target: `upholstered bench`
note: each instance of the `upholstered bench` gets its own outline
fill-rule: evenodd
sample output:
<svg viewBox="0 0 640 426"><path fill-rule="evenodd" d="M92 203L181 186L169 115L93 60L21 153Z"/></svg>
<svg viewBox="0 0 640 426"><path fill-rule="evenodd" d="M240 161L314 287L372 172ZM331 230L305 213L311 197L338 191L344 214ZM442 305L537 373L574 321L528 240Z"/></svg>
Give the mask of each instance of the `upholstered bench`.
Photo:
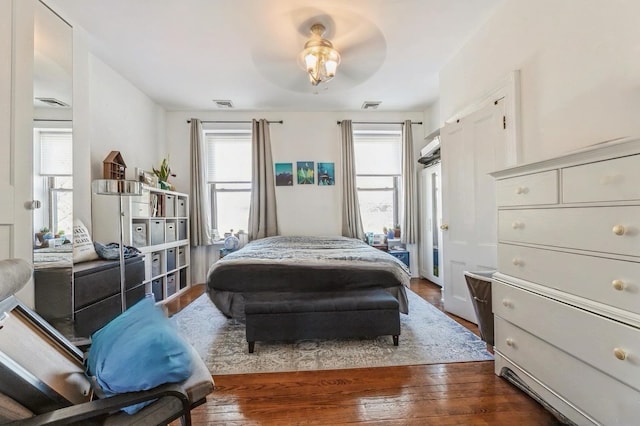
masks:
<svg viewBox="0 0 640 426"><path fill-rule="evenodd" d="M282 292L245 294L246 339L248 343L249 353L254 353L255 341L266 341L312 339L330 339L334 338L392 336L394 345L398 346L400 331L399 304L396 298L383 288L354 290L317 292Z"/></svg>

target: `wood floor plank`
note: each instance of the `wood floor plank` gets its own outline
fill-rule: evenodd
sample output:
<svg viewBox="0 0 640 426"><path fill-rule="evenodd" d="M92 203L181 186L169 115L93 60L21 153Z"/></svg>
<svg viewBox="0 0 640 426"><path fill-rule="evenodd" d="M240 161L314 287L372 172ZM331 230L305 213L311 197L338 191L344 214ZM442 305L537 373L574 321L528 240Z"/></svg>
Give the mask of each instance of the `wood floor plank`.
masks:
<svg viewBox="0 0 640 426"><path fill-rule="evenodd" d="M354 369L214 376L217 388L208 398L207 403L193 410L192 418L195 425L410 425L438 425L547 426L560 424L555 417L535 401L503 379L494 374L492 361ZM411 290L443 311L440 287L425 280L412 280ZM183 308L205 291L201 284L167 305L169 312L174 313ZM448 315L477 335L479 331L476 325L457 317Z"/></svg>

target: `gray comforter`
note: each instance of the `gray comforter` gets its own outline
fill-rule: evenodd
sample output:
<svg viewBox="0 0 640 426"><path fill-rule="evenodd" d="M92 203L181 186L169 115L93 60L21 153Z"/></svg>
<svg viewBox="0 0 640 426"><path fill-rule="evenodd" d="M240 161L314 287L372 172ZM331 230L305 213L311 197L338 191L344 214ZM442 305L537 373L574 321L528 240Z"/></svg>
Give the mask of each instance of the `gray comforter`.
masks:
<svg viewBox="0 0 640 426"><path fill-rule="evenodd" d="M318 291L377 287L386 289L398 299L401 312L408 313L408 304L405 288L409 286L410 273L405 264L389 254L374 248L359 240L342 237L279 237L266 238L254 241L237 251L229 254L211 266L207 279L208 292L211 299L221 312L230 317L244 318L244 293Z"/></svg>

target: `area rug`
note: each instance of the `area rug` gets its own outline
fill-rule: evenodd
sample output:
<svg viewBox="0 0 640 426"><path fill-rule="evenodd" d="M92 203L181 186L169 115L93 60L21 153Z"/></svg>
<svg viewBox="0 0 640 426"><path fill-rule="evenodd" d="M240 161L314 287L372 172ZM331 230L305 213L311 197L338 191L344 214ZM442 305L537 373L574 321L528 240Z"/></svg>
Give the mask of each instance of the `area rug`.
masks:
<svg viewBox="0 0 640 426"><path fill-rule="evenodd" d="M391 335L370 339L304 340L293 342L256 342L255 353L248 354L244 323L233 319L228 319L218 311L205 293L172 317L179 331L189 343L193 345L213 375L278 372L394 366L493 360L493 356L486 350L486 344L474 334L408 289L409 315L401 314L401 333L399 346L393 346Z"/></svg>

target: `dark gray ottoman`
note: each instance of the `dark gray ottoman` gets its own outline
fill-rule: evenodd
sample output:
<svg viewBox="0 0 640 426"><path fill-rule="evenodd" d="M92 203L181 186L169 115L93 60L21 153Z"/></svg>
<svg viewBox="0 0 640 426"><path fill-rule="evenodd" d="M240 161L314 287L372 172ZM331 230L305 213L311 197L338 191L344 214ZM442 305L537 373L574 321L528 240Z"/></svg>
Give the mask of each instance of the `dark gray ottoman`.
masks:
<svg viewBox="0 0 640 426"><path fill-rule="evenodd" d="M324 339L358 337L375 337L385 335L393 336L394 346L398 345L400 330L399 305L397 299L383 288L319 292L271 292L249 294L245 294L246 337L249 347L249 353L253 353L256 341L296 340L303 339Z"/></svg>

